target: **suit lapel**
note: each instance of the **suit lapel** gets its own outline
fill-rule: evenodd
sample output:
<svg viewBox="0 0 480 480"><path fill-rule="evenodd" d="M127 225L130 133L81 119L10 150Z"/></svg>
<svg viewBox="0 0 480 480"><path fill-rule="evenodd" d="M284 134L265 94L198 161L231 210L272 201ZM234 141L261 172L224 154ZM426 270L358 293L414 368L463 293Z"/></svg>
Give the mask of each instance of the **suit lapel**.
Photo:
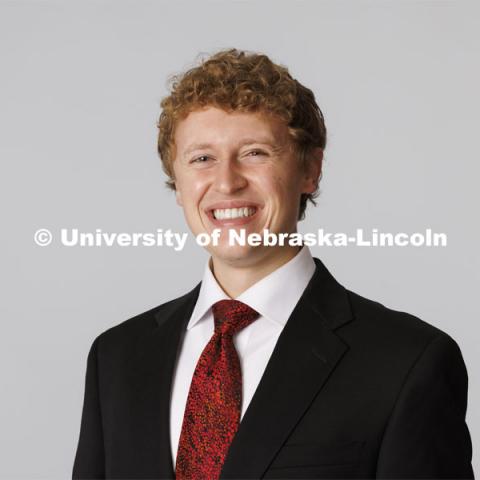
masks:
<svg viewBox="0 0 480 480"><path fill-rule="evenodd" d="M280 336L260 382L231 445L221 473L221 478L260 478L274 457L348 349L348 346L332 331L352 319L351 309L345 289L339 285L320 261L315 258L316 266L315 273Z"/></svg>
<svg viewBox="0 0 480 480"><path fill-rule="evenodd" d="M136 456L135 460L137 472L141 469L142 478L174 478L173 464L171 454L170 429L170 396L172 385L172 381L177 354L182 336L192 312L199 292L199 284L190 293L161 307L154 315L154 329L139 341L132 363L133 400L131 406L134 415L134 424L130 426L130 434L135 445Z"/></svg>

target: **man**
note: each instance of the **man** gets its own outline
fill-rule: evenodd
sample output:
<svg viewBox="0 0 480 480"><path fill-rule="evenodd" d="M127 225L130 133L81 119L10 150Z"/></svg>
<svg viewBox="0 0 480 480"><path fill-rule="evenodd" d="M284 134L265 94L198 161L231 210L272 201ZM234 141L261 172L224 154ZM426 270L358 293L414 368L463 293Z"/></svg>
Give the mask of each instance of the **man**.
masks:
<svg viewBox="0 0 480 480"><path fill-rule="evenodd" d="M229 50L219 52L175 80L171 94L163 100L159 128L159 152L171 185L193 234L220 232L219 241L207 247L211 255L202 282L189 293L120 324L95 338L88 358L85 397L80 436L72 477L78 478L472 478L470 437L465 421L467 397L467 373L458 345L444 332L408 314L394 311L343 288L306 247L230 244L229 231L294 233L307 205L317 194L326 139L323 117L311 91L292 78L286 68L276 65L267 56Z"/></svg>

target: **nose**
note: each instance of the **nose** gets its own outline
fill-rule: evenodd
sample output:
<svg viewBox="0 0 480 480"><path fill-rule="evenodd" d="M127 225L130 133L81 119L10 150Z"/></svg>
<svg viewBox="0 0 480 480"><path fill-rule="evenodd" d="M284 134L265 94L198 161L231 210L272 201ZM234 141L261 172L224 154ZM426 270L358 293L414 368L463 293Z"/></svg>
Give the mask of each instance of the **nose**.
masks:
<svg viewBox="0 0 480 480"><path fill-rule="evenodd" d="M226 194L232 194L244 188L248 182L246 178L243 174L241 168L234 159L226 159L218 163L215 173L214 187L219 193Z"/></svg>

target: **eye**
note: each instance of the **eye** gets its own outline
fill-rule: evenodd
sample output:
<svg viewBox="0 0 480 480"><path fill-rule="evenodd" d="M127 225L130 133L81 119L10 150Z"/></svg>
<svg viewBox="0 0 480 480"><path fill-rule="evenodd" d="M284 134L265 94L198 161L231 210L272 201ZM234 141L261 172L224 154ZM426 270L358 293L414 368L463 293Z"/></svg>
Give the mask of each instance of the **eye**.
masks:
<svg viewBox="0 0 480 480"><path fill-rule="evenodd" d="M266 153L261 150L253 150L248 153L248 154L252 156L256 156L265 155L265 154Z"/></svg>
<svg viewBox="0 0 480 480"><path fill-rule="evenodd" d="M193 159L192 159L190 163L204 163L211 158L207 155L202 155Z"/></svg>

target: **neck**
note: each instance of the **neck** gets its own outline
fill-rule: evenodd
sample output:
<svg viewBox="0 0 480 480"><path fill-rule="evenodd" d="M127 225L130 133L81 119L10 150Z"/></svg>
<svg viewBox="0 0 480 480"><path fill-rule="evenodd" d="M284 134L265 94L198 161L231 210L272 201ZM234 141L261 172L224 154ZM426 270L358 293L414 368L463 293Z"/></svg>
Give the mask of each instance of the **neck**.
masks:
<svg viewBox="0 0 480 480"><path fill-rule="evenodd" d="M256 283L292 259L299 251L301 247L286 247L275 249L269 247L272 254L263 256L258 260L249 264L228 263L218 258L212 257L210 266L217 281L222 288L231 298L235 298Z"/></svg>

